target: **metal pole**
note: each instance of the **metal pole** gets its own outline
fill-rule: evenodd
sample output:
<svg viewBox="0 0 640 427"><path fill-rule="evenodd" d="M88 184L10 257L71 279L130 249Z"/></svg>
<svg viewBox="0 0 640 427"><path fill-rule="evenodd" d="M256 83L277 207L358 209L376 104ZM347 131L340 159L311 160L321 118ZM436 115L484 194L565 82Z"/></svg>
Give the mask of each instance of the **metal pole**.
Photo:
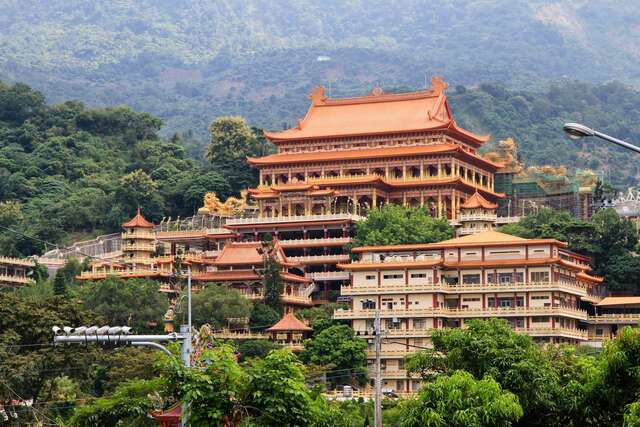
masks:
<svg viewBox="0 0 640 427"><path fill-rule="evenodd" d="M192 324L192 312L191 289L191 268L189 264L187 267L187 295L188 305L187 309L188 313L188 320L187 325L181 325L181 335L183 336L182 347L182 359L184 364L187 368L191 366L191 346L192 336L191 332ZM181 426L185 427L189 425L187 415L188 403L181 406Z"/></svg>
<svg viewBox="0 0 640 427"><path fill-rule="evenodd" d="M593 131L593 136L595 136L623 147L629 149L638 153L640 153L640 147L634 145L627 142L608 135L597 131Z"/></svg>
<svg viewBox="0 0 640 427"><path fill-rule="evenodd" d="M382 427L382 416L381 405L382 395L381 372L381 333L380 310L376 308L375 317L375 358L375 402L374 423L375 427Z"/></svg>

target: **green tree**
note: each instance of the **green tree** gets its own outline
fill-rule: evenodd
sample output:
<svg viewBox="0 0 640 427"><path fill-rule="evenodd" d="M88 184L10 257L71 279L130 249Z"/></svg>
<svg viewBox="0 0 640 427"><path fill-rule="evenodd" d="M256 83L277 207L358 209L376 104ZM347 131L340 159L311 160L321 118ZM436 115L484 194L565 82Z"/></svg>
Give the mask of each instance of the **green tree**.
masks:
<svg viewBox="0 0 640 427"><path fill-rule="evenodd" d="M419 356L407 363L407 367L413 372L425 374L425 379L432 378L434 372L448 373L458 370L465 370L479 380L489 375L496 380L502 388L516 394L525 414L519 424L528 426L543 425L548 426L555 425L560 426L571 425L576 417L576 411L585 403L587 388L580 386L580 376L574 374L582 371L577 365L587 366L581 358L562 357L563 363L558 365L558 369L554 369L552 365L557 358L549 357L527 336L515 333L505 320L499 319L492 319L485 321L473 320L468 322L466 329L446 329L435 331L432 337L434 355Z"/></svg>
<svg viewBox="0 0 640 427"><path fill-rule="evenodd" d="M57 270L53 282L53 290L55 295L66 296L67 294L67 287L76 283L75 277L82 271L82 265L76 258L70 258L63 267Z"/></svg>
<svg viewBox="0 0 640 427"><path fill-rule="evenodd" d="M132 327L136 333L159 330L162 325L162 319L168 308L167 298L159 290L159 284L155 281L143 279L124 279L110 275L104 281L87 283L79 292L86 308L93 311L104 318L108 325L126 325Z"/></svg>
<svg viewBox="0 0 640 427"><path fill-rule="evenodd" d="M491 377L487 376L479 380L469 373L464 371L455 371L450 375L437 377L433 382L425 384L416 397L404 402L401 406L402 420L401 427L455 427L510 426L523 416L523 411L515 395L501 389L500 385Z"/></svg>
<svg viewBox="0 0 640 427"><path fill-rule="evenodd" d="M233 186L235 191L254 186L257 179L256 171L246 166L246 157L252 155L256 150L258 144L252 130L243 118L238 116L230 117L217 117L209 126L210 141L205 156L223 175Z"/></svg>
<svg viewBox="0 0 640 427"><path fill-rule="evenodd" d="M203 289L192 295L192 317L194 325L203 325L207 323L217 329L228 326L231 319L249 318L251 313L251 303L236 290L227 286L218 284L206 284Z"/></svg>
<svg viewBox="0 0 640 427"><path fill-rule="evenodd" d="M280 425L288 427L299 426L311 426L315 415L313 402L306 386L303 367L294 354L288 350L274 350L263 359L256 359L248 371L249 378L247 398L247 407L251 408L258 425Z"/></svg>
<svg viewBox="0 0 640 427"><path fill-rule="evenodd" d="M155 420L149 418L148 414L153 410L151 395L157 394L162 387L162 381L158 379L153 380L137 380L126 383L121 386L110 396L99 398L86 405L79 406L69 421L69 426L80 427L116 427L126 425L148 427L157 426Z"/></svg>
<svg viewBox="0 0 640 427"><path fill-rule="evenodd" d="M306 363L323 366L328 369L327 379L333 384L349 382L354 379L361 384L366 383L367 377L365 350L367 346L365 341L356 337L352 329L345 325L336 325L325 329L305 341L305 348L300 358Z"/></svg>
<svg viewBox="0 0 640 427"><path fill-rule="evenodd" d="M212 349L204 350L200 356L195 367L185 368L178 358L166 358L163 376L167 384L167 392L188 405L188 412L189 422L193 427L218 426L231 426L238 425L240 421L246 414L244 398L249 377L241 368L237 361L234 348L228 345L221 345Z"/></svg>
<svg viewBox="0 0 640 427"><path fill-rule="evenodd" d="M262 358L266 356L269 352L276 349L280 347L278 344L273 342L269 340L244 340L239 343L238 348L238 352L240 356L240 361L245 361L252 358Z"/></svg>
<svg viewBox="0 0 640 427"><path fill-rule="evenodd" d="M438 219L431 216L426 208L414 207L403 207L391 204L387 204L380 209L372 209L365 220L356 223L356 235L354 239L354 246L407 244L412 243L428 243L442 241L453 237L453 229L446 219Z"/></svg>
<svg viewBox="0 0 640 427"><path fill-rule="evenodd" d="M283 311L282 296L284 292L284 282L280 273L282 268L278 260L276 247L273 240L270 235L266 235L261 244L260 252L263 258L263 268L261 273L264 290L264 303L282 316Z"/></svg>
<svg viewBox="0 0 640 427"><path fill-rule="evenodd" d="M250 325L253 330L258 331L266 329L271 326L273 326L276 322L280 320L281 316L279 312L274 309L270 306L260 302L253 305L251 312L250 321Z"/></svg>

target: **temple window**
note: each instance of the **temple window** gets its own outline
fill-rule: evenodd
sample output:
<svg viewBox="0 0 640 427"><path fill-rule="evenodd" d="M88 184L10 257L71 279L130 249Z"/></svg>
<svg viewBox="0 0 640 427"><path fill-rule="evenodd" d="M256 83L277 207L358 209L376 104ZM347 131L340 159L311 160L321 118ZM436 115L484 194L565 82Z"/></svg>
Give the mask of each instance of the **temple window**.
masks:
<svg viewBox="0 0 640 427"><path fill-rule="evenodd" d="M432 165L431 165L427 167L427 172L430 177L436 177L438 174L438 170L436 166Z"/></svg>
<svg viewBox="0 0 640 427"><path fill-rule="evenodd" d="M403 177L403 173L401 168L396 167L392 169L392 177L397 178L401 178Z"/></svg>
<svg viewBox="0 0 640 427"><path fill-rule="evenodd" d="M420 176L420 168L416 167L417 166L412 166L409 171L411 177L415 178L419 178Z"/></svg>
<svg viewBox="0 0 640 427"><path fill-rule="evenodd" d="M279 183L284 184L288 182L288 175L284 174L280 174L279 176L278 174L277 181Z"/></svg>
<svg viewBox="0 0 640 427"><path fill-rule="evenodd" d="M446 176L450 176L452 171L451 166L450 164L444 164L444 172Z"/></svg>

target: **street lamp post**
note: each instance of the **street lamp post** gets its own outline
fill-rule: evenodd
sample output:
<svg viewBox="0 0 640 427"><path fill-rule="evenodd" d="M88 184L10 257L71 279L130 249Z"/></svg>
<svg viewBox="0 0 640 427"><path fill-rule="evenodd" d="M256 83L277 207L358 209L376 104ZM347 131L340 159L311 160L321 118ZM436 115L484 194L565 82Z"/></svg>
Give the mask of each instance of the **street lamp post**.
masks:
<svg viewBox="0 0 640 427"><path fill-rule="evenodd" d="M623 147L630 150L640 153L640 147L634 145L606 134L599 132L579 123L566 123L563 127L564 132L571 138L576 140L585 137L597 137L599 138Z"/></svg>

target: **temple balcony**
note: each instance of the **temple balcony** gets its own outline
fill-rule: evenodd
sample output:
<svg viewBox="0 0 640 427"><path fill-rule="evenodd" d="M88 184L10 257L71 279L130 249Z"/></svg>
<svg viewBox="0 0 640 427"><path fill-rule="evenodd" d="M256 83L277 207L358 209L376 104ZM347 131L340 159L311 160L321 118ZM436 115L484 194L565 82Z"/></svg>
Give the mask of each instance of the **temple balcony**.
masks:
<svg viewBox="0 0 640 427"><path fill-rule="evenodd" d="M246 331L235 331L224 329L220 331L214 331L211 336L216 339L221 339L244 340L255 340L270 339L270 335L261 333Z"/></svg>
<svg viewBox="0 0 640 427"><path fill-rule="evenodd" d="M495 214L461 214L457 217L460 222L469 221L479 221L496 222L497 220L497 215Z"/></svg>
<svg viewBox="0 0 640 427"><path fill-rule="evenodd" d="M149 244L134 242L136 243L130 243L127 241L123 241L122 246L122 251L143 251L154 252L156 248L154 244L149 243Z"/></svg>
<svg viewBox="0 0 640 427"><path fill-rule="evenodd" d="M424 328L402 329L383 329L382 334L383 338L422 338L431 337L434 330L433 328ZM374 338L373 330L356 330L355 332L356 336L364 337L369 338Z"/></svg>
<svg viewBox="0 0 640 427"><path fill-rule="evenodd" d="M333 264L343 262L347 262L350 260L350 256L347 254L336 254L334 255L319 255L297 256L289 256L287 259L292 262L303 264Z"/></svg>
<svg viewBox="0 0 640 427"><path fill-rule="evenodd" d="M348 237L335 237L331 238L322 238L300 239L293 239L279 240L280 246L284 248L301 248L312 247L335 246L343 246L352 242L354 238Z"/></svg>
<svg viewBox="0 0 640 427"><path fill-rule="evenodd" d="M418 349L410 346L410 350L403 349L401 350L381 350L380 352L381 358L392 358L394 359L403 358L416 352ZM376 353L375 350L366 350L367 358L372 359L376 357Z"/></svg>
<svg viewBox="0 0 640 427"><path fill-rule="evenodd" d="M130 232L129 231L125 231L121 233L121 237L123 240L128 239L145 239L156 240L155 232L151 229L145 228L134 229L134 230Z"/></svg>
<svg viewBox="0 0 640 427"><path fill-rule="evenodd" d="M109 271L98 271L94 272L90 271L83 271L78 277L82 280L95 280L104 279L111 275L126 278L140 277L165 276L169 277L169 273L160 271L160 270L153 268L132 268L134 269Z"/></svg>
<svg viewBox="0 0 640 427"><path fill-rule="evenodd" d="M534 337L557 337L581 340L587 340L589 337L588 331L586 330L576 328L557 327L553 328L514 328L514 332L525 334Z"/></svg>
<svg viewBox="0 0 640 427"><path fill-rule="evenodd" d="M362 216L350 213L337 213L333 214L305 215L295 216L297 215L287 216L271 217L231 218L227 220L226 225L230 226L239 225L249 225L253 224L257 225L262 224L273 224L297 222L316 222L340 220L358 221L363 218Z"/></svg>
<svg viewBox="0 0 640 427"><path fill-rule="evenodd" d="M349 280L350 276L349 272L341 271L333 271L329 272L315 272L307 273L306 276L316 281L338 281Z"/></svg>
<svg viewBox="0 0 640 427"><path fill-rule="evenodd" d="M0 274L0 287L4 285L22 285L33 284L36 282L32 278L24 276L18 276L12 275Z"/></svg>
<svg viewBox="0 0 640 427"><path fill-rule="evenodd" d="M35 266L35 262L33 260L29 259L19 258L0 256L0 266L1 264L12 265L16 265L26 267L33 267Z"/></svg>
<svg viewBox="0 0 640 427"><path fill-rule="evenodd" d="M602 314L591 316L593 315L588 316L587 323L592 324L637 324L640 320L640 313L617 313L613 314Z"/></svg>
<svg viewBox="0 0 640 427"><path fill-rule="evenodd" d="M281 296L282 302L294 305L299 305L312 306L312 301L310 296L305 295L304 292L301 292L297 294L282 294ZM246 298L252 301L260 301L264 299L264 292L252 292L248 291L246 292L240 291L240 294Z"/></svg>
<svg viewBox="0 0 640 427"><path fill-rule="evenodd" d="M383 309L379 311L382 318L391 318L395 317L402 318L427 317L451 318L455 319L466 318L520 317L527 316L561 316L583 320L587 320L587 312L578 308L565 306L558 306L554 307L502 307L470 308L462 309L441 307L420 309L413 308L407 309ZM365 309L351 310L339 309L334 312L333 318L338 319L373 319L376 313L376 309Z"/></svg>
<svg viewBox="0 0 640 427"><path fill-rule="evenodd" d="M381 286L374 285L362 286L345 285L341 287L341 295L366 295L389 294L432 293L461 294L489 292L523 292L546 291L560 291L584 297L588 296L588 289L576 283L557 281L555 282L517 283L506 283L498 284L494 283L451 285L441 282L436 284L427 282L416 284L387 284L381 283Z"/></svg>

